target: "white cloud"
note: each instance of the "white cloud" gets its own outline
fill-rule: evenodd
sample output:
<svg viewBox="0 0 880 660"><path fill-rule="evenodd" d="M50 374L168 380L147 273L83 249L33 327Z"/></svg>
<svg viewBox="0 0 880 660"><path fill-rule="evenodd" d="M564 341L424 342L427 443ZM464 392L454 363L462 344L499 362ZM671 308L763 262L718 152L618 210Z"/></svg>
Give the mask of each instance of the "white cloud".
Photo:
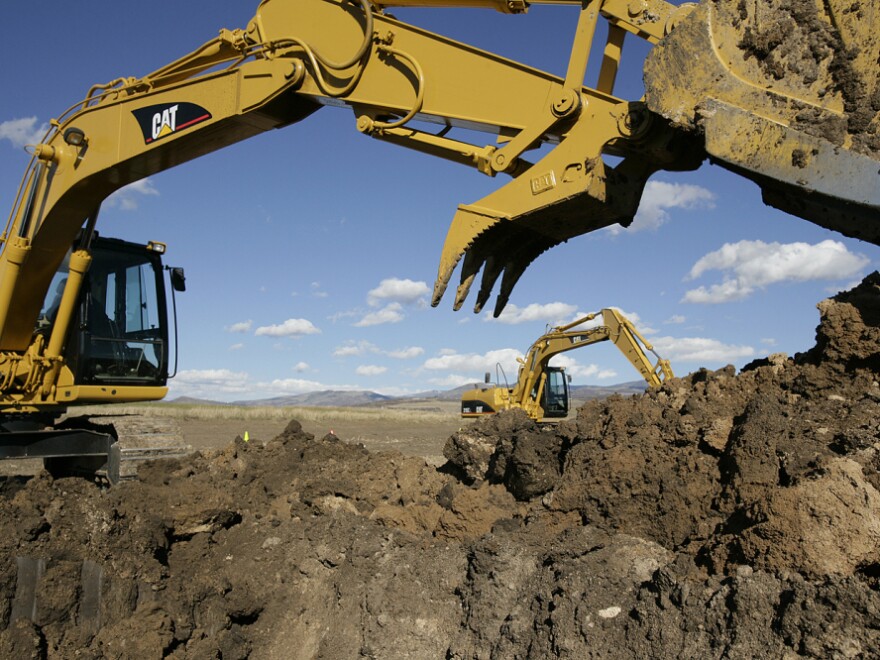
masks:
<svg viewBox="0 0 880 660"><path fill-rule="evenodd" d="M336 348L333 352L333 357L338 357L359 356L369 352L375 353L379 352L377 347L371 343L366 341L355 342L353 341L348 341L343 345Z"/></svg>
<svg viewBox="0 0 880 660"><path fill-rule="evenodd" d="M475 374L470 376L468 382L477 376L482 380L482 374L487 371L494 372L496 364L500 364L510 380L515 381L518 368L517 358L523 357L521 352L511 348L493 350L481 355L475 353L463 354L446 350L437 357L430 358L424 362L423 368L432 371L455 371Z"/></svg>
<svg viewBox="0 0 880 660"><path fill-rule="evenodd" d="M252 388L253 392L260 392L265 396L276 396L288 394L299 394L329 389L332 387L315 381L300 379L275 379L268 383L258 383ZM332 386L333 389L345 389L341 386Z"/></svg>
<svg viewBox="0 0 880 660"><path fill-rule="evenodd" d="M38 126L36 117L28 117L0 122L0 139L4 139L8 140L16 147L23 147L29 144L39 144L49 128L48 124L44 123Z"/></svg>
<svg viewBox="0 0 880 660"><path fill-rule="evenodd" d="M669 220L670 216L668 209L677 208L687 210L709 209L714 208L715 195L707 189L696 185L664 182L660 181L650 181L646 184L642 197L639 208L631 225L627 229L617 224L609 227L605 230L614 235L626 231L630 232L648 229L656 229Z"/></svg>
<svg viewBox="0 0 880 660"><path fill-rule="evenodd" d="M369 291L367 298L368 304L374 308L390 301L403 304L412 304L416 303L430 292L428 285L422 281L414 281L409 279L390 278L381 280L379 286Z"/></svg>
<svg viewBox="0 0 880 660"><path fill-rule="evenodd" d="M578 310L576 306L560 302L555 302L546 304L540 304L534 303L522 308L509 303L498 317L494 318L490 315L485 315L485 320L512 325L535 321L542 321L553 324L564 323L563 319L570 318Z"/></svg>
<svg viewBox="0 0 880 660"><path fill-rule="evenodd" d="M366 327L376 325L391 323L396 323L402 321L404 317L401 304L394 302L387 305L380 310L373 312L367 314L353 325L357 327Z"/></svg>
<svg viewBox="0 0 880 660"><path fill-rule="evenodd" d="M311 369L310 365L304 361L300 361L295 365L293 367L293 371L300 373L308 371Z"/></svg>
<svg viewBox="0 0 880 660"><path fill-rule="evenodd" d="M235 372L225 369L208 369L206 370L188 370L179 372L176 378L170 382L171 397L188 396L222 401L249 400L289 394L298 394L329 389L340 390L351 390L360 388L352 385L327 384L311 380L293 378L254 382L246 372Z"/></svg>
<svg viewBox="0 0 880 660"><path fill-rule="evenodd" d="M249 391L248 374L244 372L235 372L225 369L210 369L206 370L186 370L180 371L172 382L172 390L176 396L186 395L196 397L224 398L230 396L243 395Z"/></svg>
<svg viewBox="0 0 880 660"><path fill-rule="evenodd" d="M673 315L663 323L665 324L682 324L686 321L686 317L682 315Z"/></svg>
<svg viewBox="0 0 880 660"><path fill-rule="evenodd" d="M356 374L362 376L373 376L380 375L386 372L387 368L383 366L373 365L360 365L355 370Z"/></svg>
<svg viewBox="0 0 880 660"><path fill-rule="evenodd" d="M432 378L426 379L426 382L440 389L449 389L459 387L466 385L477 385L483 382L482 374L477 378L473 375L468 376L457 374L450 374L442 377Z"/></svg>
<svg viewBox="0 0 880 660"><path fill-rule="evenodd" d="M419 356L423 354L425 350L421 347L414 346L390 351L389 350L386 354L390 357L397 359L411 359Z"/></svg>
<svg viewBox="0 0 880 660"><path fill-rule="evenodd" d="M676 368L676 362L696 362L701 364L712 363L728 364L744 358L755 356L755 350L752 346L727 344L715 339L692 337L661 337L653 340L652 345L661 356L672 363L673 370L679 375L683 375L682 370Z"/></svg>
<svg viewBox="0 0 880 660"><path fill-rule="evenodd" d="M250 332L253 322L252 320L246 320L248 321L238 322L231 325L226 328L226 331L232 333L246 333Z"/></svg>
<svg viewBox="0 0 880 660"><path fill-rule="evenodd" d="M235 351L240 350L244 348L244 344L242 343L237 343L230 346L229 346L228 350L233 351Z"/></svg>
<svg viewBox="0 0 880 660"><path fill-rule="evenodd" d="M712 270L722 271L724 279L721 283L698 287L685 293L682 302L712 304L744 299L758 289L781 282L799 282L815 280L836 280L854 277L869 264L870 260L863 255L852 253L839 241L826 240L815 245L799 242L786 244L757 241L743 241L725 244L718 250L708 253L697 261L691 269L687 279L695 279Z"/></svg>
<svg viewBox="0 0 880 660"><path fill-rule="evenodd" d="M308 335L313 334L318 334L322 332L309 321L305 319L288 319L281 324L258 327L255 332L255 335L260 336L283 337Z"/></svg>
<svg viewBox="0 0 880 660"><path fill-rule="evenodd" d="M615 371L608 369L604 369L594 364L583 365L578 363L577 360L569 355L558 355L550 360L550 365L565 368L566 373L574 379L581 379L594 378L603 380L613 378L618 375Z"/></svg>
<svg viewBox="0 0 880 660"><path fill-rule="evenodd" d="M124 211L129 211L137 209L140 196L160 195L149 178L145 178L127 185L121 188L106 198L103 205L112 208L117 208Z"/></svg>

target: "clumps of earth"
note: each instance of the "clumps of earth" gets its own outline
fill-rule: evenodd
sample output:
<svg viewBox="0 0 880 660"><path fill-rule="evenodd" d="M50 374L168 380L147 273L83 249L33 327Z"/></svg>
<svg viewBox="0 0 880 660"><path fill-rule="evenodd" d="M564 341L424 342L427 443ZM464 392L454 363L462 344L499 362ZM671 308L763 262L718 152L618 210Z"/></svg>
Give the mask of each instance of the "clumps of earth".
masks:
<svg viewBox="0 0 880 660"><path fill-rule="evenodd" d="M281 435L263 444L236 439L221 450L145 465L136 480L103 490L82 479L7 478L0 493L0 656L11 658L268 658L865 658L880 654L880 276L875 272L854 289L821 302L815 347L793 357L777 354L744 367L695 372L643 395L589 402L556 428L542 427L516 412L485 419L452 435L444 451L448 462L439 469L397 453L373 453L330 435L315 439L293 420Z"/></svg>

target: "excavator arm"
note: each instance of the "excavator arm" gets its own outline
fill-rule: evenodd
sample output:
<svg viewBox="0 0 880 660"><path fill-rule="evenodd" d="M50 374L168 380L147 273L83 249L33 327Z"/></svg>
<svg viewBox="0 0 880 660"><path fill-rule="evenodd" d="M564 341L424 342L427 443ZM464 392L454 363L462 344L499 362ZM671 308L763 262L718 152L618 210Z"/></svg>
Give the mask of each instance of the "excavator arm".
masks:
<svg viewBox="0 0 880 660"><path fill-rule="evenodd" d="M257 134L297 122L324 105L349 107L356 113L356 129L366 134L469 165L488 175L507 174L515 179L485 200L460 207L444 255L435 296L437 300L459 256L448 256L459 247L474 250L467 264L469 282L478 261L506 252L499 245L488 252L463 236L483 234L500 220L547 217L536 243L530 232L497 237L514 252L524 252L515 262L522 266L551 244L567 238L570 211L598 226L626 220L634 214L646 175L676 160L668 149L676 134L668 131L630 149L626 138L647 121L643 104L623 101L606 92L581 85L588 52L582 34L596 26L596 12L583 10L571 70L565 80L395 20L363 0L264 0L247 28L226 31L192 53L142 78L125 78L91 88L85 99L58 118L44 141L33 148L33 157L5 230L0 265L0 350L22 351L28 346L43 292L74 238L108 195L124 185ZM618 181L619 194L610 199L600 152L614 139L620 142L619 154L639 153L627 166L626 182ZM445 137L451 127L477 130L493 135L503 146L475 145ZM523 153L544 142L558 145L535 167L523 160ZM575 198L596 199L595 214L576 208ZM437 133L416 129L415 122L439 125Z"/></svg>

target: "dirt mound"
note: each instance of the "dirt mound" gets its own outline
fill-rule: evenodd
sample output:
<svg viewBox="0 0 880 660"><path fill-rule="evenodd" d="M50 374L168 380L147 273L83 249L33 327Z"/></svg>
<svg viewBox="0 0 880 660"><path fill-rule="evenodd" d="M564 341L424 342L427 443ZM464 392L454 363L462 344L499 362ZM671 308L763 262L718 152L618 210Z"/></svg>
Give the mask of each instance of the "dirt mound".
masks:
<svg viewBox="0 0 880 660"><path fill-rule="evenodd" d="M0 656L20 658L505 658L509 657L626 658L878 657L880 650L880 275L873 274L854 290L821 303L816 347L796 356L773 355L736 373L732 367L675 379L647 395L588 402L571 421L547 430L516 413L498 415L454 434L446 445L447 464L438 470L417 458L368 451L330 435L316 440L295 422L265 445L237 439L222 450L143 467L138 480L104 491L78 479L7 478L0 493L0 590Z"/></svg>

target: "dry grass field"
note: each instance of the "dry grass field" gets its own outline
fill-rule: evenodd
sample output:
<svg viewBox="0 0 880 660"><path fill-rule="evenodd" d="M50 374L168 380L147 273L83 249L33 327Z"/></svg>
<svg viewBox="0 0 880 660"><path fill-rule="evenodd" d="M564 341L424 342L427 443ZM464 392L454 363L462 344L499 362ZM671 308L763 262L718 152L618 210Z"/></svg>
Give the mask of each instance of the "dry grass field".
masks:
<svg viewBox="0 0 880 660"><path fill-rule="evenodd" d="M409 455L421 456L437 466L444 461L442 451L448 436L470 422L459 417L460 407L458 401L426 401L407 401L379 406L351 407L293 407L247 406L160 403L118 406L92 406L70 411L77 415L138 415L169 418L176 421L186 442L196 450L221 448L246 432L252 441L267 441L280 434L291 420L299 421L305 431L319 438L331 432L347 442L360 443L372 450L396 450Z"/></svg>

